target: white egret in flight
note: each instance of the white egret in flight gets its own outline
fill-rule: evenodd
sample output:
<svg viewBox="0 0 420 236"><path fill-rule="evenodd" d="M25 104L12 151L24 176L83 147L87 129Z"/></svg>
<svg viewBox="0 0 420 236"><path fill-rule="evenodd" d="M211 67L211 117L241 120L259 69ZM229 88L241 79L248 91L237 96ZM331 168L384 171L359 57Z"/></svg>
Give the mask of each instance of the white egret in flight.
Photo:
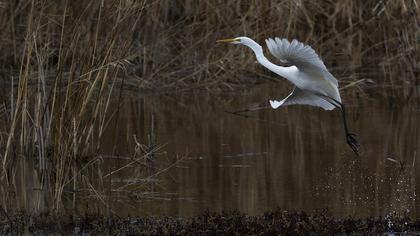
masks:
<svg viewBox="0 0 420 236"><path fill-rule="evenodd" d="M295 85L293 91L286 97L280 101L274 100L269 101L272 108L276 109L281 106L300 104L320 107L326 110L332 110L335 108L339 108L342 114L346 139L348 144L354 152L358 155L358 149L359 145L353 134L348 131L345 112L345 107L341 100L340 94L338 88L338 83L335 77L329 72L321 59L311 47L295 40L290 42L286 39L277 38L273 39L270 38L265 41L271 54L272 54L282 62L292 64L292 66L285 67L274 64L267 59L263 53L263 48L253 40L247 37L238 37L231 39L226 39L218 40L217 42L240 44L244 45L252 49L255 54L257 61L262 65L273 72L285 78Z"/></svg>

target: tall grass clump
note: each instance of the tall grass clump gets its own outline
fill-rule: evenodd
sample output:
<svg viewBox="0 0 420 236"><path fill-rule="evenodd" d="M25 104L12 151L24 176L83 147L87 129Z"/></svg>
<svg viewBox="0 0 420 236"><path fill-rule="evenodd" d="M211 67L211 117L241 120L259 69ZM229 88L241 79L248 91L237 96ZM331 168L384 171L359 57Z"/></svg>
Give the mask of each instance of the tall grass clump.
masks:
<svg viewBox="0 0 420 236"><path fill-rule="evenodd" d="M215 45L215 39L246 35L262 43L265 38L275 36L298 39L311 45L317 50L342 83L369 81L379 87L390 87L392 92L411 97L417 94L419 65L419 7L416 1L364 1L360 0L328 1L271 1L200 1L186 0L172 1L92 0L88 1L74 0L49 1L43 0L22 1L8 1L0 3L0 63L0 112L1 204L7 213L16 209L31 212L60 212L64 209L63 194L66 188L74 189L76 185L94 186L85 177L85 167L97 160L104 132L112 116L118 115L118 110L110 109L110 101L121 98L124 94L122 89L132 89L138 92L201 90L230 90L257 83L259 77L271 77L269 73L255 65L253 56L243 48Z"/></svg>
<svg viewBox="0 0 420 236"><path fill-rule="evenodd" d="M120 35L130 25L126 23L127 16L135 15L137 9L117 2L110 4L95 1L85 4L73 2L27 1L15 5L11 2L3 8L3 15L7 15L9 21L3 20L4 35L11 35L8 41L4 41L2 50L9 53L2 55L3 72L2 93L3 105L1 139L1 179L2 205L10 210L14 209L32 212L59 212L62 208L62 197L64 189L75 182L80 170L81 159L89 163L99 149L102 135L106 124L109 120L109 102L116 93L111 92L116 89L116 78L121 75L127 62L124 58L132 42L121 42Z"/></svg>

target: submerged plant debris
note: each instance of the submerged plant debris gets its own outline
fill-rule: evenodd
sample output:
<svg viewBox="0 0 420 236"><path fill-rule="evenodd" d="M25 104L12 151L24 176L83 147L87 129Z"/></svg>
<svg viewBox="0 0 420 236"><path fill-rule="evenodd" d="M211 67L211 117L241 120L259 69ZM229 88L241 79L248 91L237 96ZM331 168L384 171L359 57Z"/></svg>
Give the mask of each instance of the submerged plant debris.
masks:
<svg viewBox="0 0 420 236"><path fill-rule="evenodd" d="M317 234L354 234L367 233L371 234L394 233L420 233L420 221L395 215L391 215L381 218L369 218L363 219L349 218L335 218L326 210L320 210L309 213L276 209L259 216L251 216L235 211L218 213L207 211L193 218L155 217L133 218L106 217L94 215L88 215L81 217L69 217L57 219L53 217L45 216L34 218L22 215L17 216L10 221L3 219L0 232L2 235L28 233L36 235L58 233L71 233L77 235L103 234L118 235L250 235L268 235Z"/></svg>

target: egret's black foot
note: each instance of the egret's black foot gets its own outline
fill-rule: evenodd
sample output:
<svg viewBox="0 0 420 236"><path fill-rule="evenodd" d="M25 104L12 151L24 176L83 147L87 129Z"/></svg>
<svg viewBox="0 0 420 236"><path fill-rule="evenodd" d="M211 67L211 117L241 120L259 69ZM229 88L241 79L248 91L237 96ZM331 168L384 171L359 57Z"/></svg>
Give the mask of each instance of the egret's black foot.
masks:
<svg viewBox="0 0 420 236"><path fill-rule="evenodd" d="M358 154L359 148L359 144L357 140L356 139L354 134L349 133L346 135L346 139L348 144L356 155L359 156L359 152Z"/></svg>

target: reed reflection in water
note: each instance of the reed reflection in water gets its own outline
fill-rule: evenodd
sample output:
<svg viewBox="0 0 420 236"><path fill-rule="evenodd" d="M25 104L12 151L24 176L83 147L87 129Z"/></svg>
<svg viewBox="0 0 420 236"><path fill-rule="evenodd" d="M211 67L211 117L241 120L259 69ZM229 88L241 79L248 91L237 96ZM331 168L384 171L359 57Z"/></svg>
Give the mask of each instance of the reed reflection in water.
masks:
<svg viewBox="0 0 420 236"><path fill-rule="evenodd" d="M195 215L206 209L217 211L236 209L254 215L278 207L283 209L312 211L316 209L327 208L336 216L383 216L393 212L419 217L419 201L415 198L418 193L416 185L420 176L416 156L419 150L419 109L412 106L395 106L380 99L362 99L354 103L347 102L350 128L356 133L361 144L361 157L357 158L346 144L340 115L338 111L327 112L317 108L301 106L293 106L276 110L266 110L247 113L248 117L233 115L224 111L238 110L273 97L277 92L268 84L244 93L226 96L196 95L146 97L128 96L120 105L120 115L113 120L118 122L118 129L108 129L105 142L110 144L101 151L105 154L129 155L126 150L132 150L135 143L133 137L160 147L155 156L156 161L184 157L185 161L168 170L158 177L154 197L146 197L128 201L114 201L112 208L122 215L157 215L190 216ZM108 169L117 169L124 165L124 161L113 161L106 164ZM111 177L118 180L132 178L127 172L118 172Z"/></svg>

